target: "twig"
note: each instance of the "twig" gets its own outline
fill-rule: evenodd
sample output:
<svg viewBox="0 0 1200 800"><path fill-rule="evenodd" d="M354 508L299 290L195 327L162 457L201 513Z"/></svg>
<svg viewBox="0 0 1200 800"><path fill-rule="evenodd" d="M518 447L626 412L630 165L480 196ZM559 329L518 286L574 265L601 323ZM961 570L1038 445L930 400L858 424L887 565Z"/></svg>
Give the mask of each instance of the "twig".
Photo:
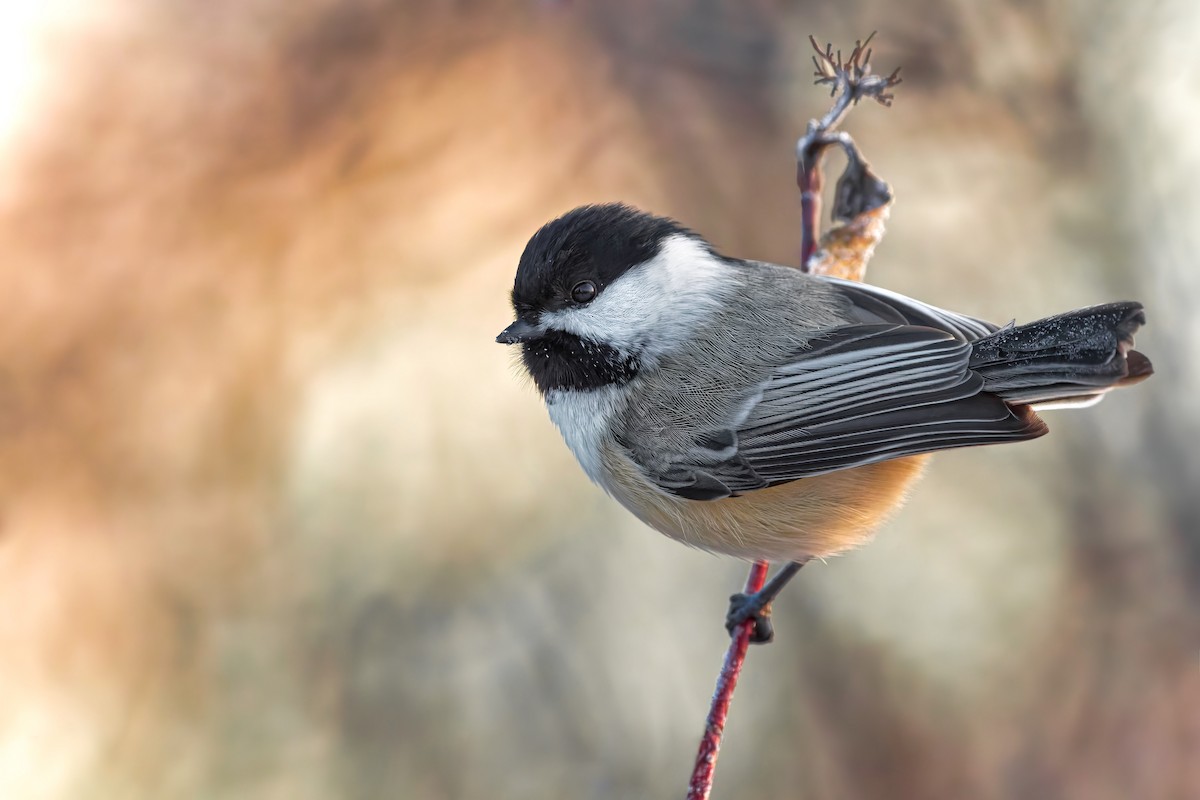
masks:
<svg viewBox="0 0 1200 800"><path fill-rule="evenodd" d="M732 637L716 686L689 786L687 800L708 800L712 789L713 775L728 712L749 644L751 633L755 624L751 618L743 623ZM746 583L745 592L749 594L759 591L764 585L768 570L768 561L756 561L752 567Z"/></svg>
<svg viewBox="0 0 1200 800"><path fill-rule="evenodd" d="M811 35L809 40L816 54L813 58L817 85L831 85L831 95L836 98L830 110L819 120L811 120L796 146L797 168L797 183L801 197L802 232L800 269L808 271L810 258L816 250L820 226L821 196L823 185L821 162L825 149L832 144L854 147L848 136L835 134L835 129L859 100L869 97L886 106L890 106L894 96L889 90L901 82L898 68L886 77L872 75L870 63L872 52L869 45L874 36L874 31L866 40L858 41L847 60L842 59L840 50L835 53L829 43L823 51Z"/></svg>
<svg viewBox="0 0 1200 800"><path fill-rule="evenodd" d="M889 107L894 96L888 91L901 81L898 68L885 78L870 74L872 34L858 43L846 60L828 44L823 51L811 35L818 85L831 85L831 95L836 98L830 110L819 120L812 120L797 145L797 184L801 194L802 238L800 268L860 279L876 242L882 235L883 220L892 199L891 188L874 174L849 135L835 130L857 101L867 96ZM753 618L741 624L732 636L714 693L687 794L688 800L707 800L711 793L715 766L731 701L747 653L754 624ZM813 260L819 238L821 193L823 186L821 163L824 150L833 143L842 146L847 155L848 164L837 185L833 217L843 223L831 231L824 260ZM746 580L746 595L762 590L769 569L767 561L755 561Z"/></svg>

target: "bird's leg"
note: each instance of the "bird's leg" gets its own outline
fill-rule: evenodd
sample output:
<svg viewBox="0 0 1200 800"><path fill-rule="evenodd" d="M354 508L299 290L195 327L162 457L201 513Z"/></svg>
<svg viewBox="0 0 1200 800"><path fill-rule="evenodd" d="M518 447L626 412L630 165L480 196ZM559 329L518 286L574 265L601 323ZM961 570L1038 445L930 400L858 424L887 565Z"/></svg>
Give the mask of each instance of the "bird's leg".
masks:
<svg viewBox="0 0 1200 800"><path fill-rule="evenodd" d="M726 627L732 636L740 624L752 619L755 623L750 642L757 644L769 643L773 638L773 627L770 621L770 604L784 587L799 571L807 560L790 562L780 569L759 591L750 594L740 593L730 596L730 605L726 620Z"/></svg>

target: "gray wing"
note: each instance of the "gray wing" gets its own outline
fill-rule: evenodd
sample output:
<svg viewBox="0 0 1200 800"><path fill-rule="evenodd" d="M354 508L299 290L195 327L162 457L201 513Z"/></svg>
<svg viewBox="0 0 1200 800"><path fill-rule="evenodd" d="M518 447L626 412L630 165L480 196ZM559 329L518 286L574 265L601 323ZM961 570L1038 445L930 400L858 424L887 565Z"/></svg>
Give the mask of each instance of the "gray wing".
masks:
<svg viewBox="0 0 1200 800"><path fill-rule="evenodd" d="M662 489L689 499L712 500L784 482L891 459L950 448L1033 438L1047 432L1044 423L1027 408L1012 408L997 396L982 391L983 379L968 368L971 344L949 331L909 325L873 324L841 327L820 334L810 346L776 368L728 429L704 432L687 451L669 459L669 466L652 476Z"/></svg>
<svg viewBox="0 0 1200 800"><path fill-rule="evenodd" d="M867 284L822 276L814 276L835 290L837 295L849 303L847 322L863 324L884 323L919 326L945 331L964 341L973 341L987 336L999 330L999 326L986 321L938 308L894 292Z"/></svg>

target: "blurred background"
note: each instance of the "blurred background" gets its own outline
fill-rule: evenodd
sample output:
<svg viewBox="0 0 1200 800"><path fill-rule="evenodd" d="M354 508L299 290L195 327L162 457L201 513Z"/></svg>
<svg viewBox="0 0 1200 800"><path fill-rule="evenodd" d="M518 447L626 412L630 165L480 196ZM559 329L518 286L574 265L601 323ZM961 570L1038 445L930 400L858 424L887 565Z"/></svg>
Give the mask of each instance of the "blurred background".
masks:
<svg viewBox="0 0 1200 800"><path fill-rule="evenodd" d="M622 200L682 219L731 254L795 264L799 235L792 143L829 98L812 85L807 34L842 47L877 29L876 68L904 67L895 107L862 106L847 125L898 199L868 278L877 284L1003 323L1126 297L1145 301L1150 323L1139 340L1158 376L1087 411L1049 413L1052 436L1022 445L942 454L907 507L867 548L807 569L776 606L777 643L751 651L722 749L714 796L800 798L1174 798L1200 797L1200 314L1200 50L1200 7L1190 0L1057 2L680 0L584 2L51 0L0 5L0 708L0 796L7 798L680 798L727 639L721 619L747 565L687 550L646 529L586 482L496 333L511 319L506 297L522 245L540 224L581 202Z"/></svg>

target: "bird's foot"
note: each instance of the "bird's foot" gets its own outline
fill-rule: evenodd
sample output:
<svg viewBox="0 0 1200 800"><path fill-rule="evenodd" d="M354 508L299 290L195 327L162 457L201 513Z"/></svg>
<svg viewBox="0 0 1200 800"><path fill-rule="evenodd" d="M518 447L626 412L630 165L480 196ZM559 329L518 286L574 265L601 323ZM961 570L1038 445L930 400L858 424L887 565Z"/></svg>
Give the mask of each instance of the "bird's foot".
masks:
<svg viewBox="0 0 1200 800"><path fill-rule="evenodd" d="M730 596L730 604L726 619L726 628L731 636L735 635L740 625L748 621L754 622L749 641L753 644L768 644L774 639L774 632L770 617L771 611L770 602L773 596L767 596L762 591L751 594L740 593Z"/></svg>
<svg viewBox="0 0 1200 800"><path fill-rule="evenodd" d="M770 618L770 604L782 589L798 572L808 559L804 559L785 564L761 589L753 593L739 593L731 596L729 609L726 620L726 627L732 637L742 623L753 620L754 624L749 642L757 644L766 644L773 640L774 633Z"/></svg>

